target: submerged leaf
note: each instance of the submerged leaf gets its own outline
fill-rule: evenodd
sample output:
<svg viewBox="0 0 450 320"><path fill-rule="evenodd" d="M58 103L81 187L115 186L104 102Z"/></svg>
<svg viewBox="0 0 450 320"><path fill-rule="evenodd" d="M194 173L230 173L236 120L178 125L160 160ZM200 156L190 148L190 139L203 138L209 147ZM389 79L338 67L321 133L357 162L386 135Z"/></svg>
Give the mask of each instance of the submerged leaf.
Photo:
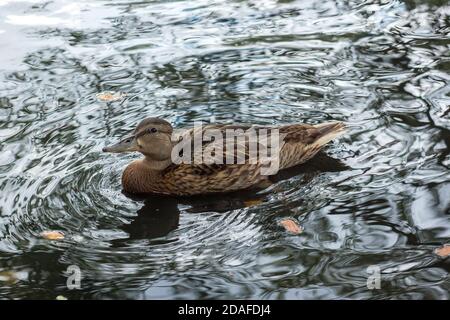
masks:
<svg viewBox="0 0 450 320"><path fill-rule="evenodd" d="M99 93L96 95L97 99L101 101L106 102L116 101L122 99L125 95L125 93L109 91L104 91L106 92Z"/></svg>
<svg viewBox="0 0 450 320"><path fill-rule="evenodd" d="M439 248L435 249L435 254L439 255L441 257L446 257L450 255L450 244L445 244L445 245Z"/></svg>
<svg viewBox="0 0 450 320"><path fill-rule="evenodd" d="M303 230L303 229L294 219L290 218L285 218L278 223L285 228L285 230L293 234L300 234Z"/></svg>
<svg viewBox="0 0 450 320"><path fill-rule="evenodd" d="M41 234L41 235L44 239L51 240L59 240L64 239L64 235L62 232L58 231L43 231Z"/></svg>

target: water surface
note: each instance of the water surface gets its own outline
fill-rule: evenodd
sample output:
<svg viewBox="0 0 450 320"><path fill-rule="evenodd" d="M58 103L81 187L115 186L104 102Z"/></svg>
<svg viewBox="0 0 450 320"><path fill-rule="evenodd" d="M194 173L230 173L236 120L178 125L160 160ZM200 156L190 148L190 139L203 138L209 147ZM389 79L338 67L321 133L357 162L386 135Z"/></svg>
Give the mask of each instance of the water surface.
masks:
<svg viewBox="0 0 450 320"><path fill-rule="evenodd" d="M450 6L447 1L362 1L278 0L228 1L210 0L188 1L80 1L0 0L0 297L9 299L66 297L70 299L107 298L146 299L152 298L365 299L449 299L449 263L432 252L450 239ZM101 148L126 134L146 116L161 116L176 126L190 126L195 120L276 125L295 122L316 123L333 120L346 121L350 132L327 147L325 154L261 193L191 199L131 198L121 193L120 176L125 166L139 155L103 155ZM81 290L69 290L66 285L68 266L77 265L82 271ZM284 217L296 218L305 231L297 236L287 233L278 223ZM368 267L375 265L381 269L381 290L367 289ZM96 94L106 91L125 92L123 99L106 103L98 100ZM66 239L54 242L40 238L41 231L61 230Z"/></svg>

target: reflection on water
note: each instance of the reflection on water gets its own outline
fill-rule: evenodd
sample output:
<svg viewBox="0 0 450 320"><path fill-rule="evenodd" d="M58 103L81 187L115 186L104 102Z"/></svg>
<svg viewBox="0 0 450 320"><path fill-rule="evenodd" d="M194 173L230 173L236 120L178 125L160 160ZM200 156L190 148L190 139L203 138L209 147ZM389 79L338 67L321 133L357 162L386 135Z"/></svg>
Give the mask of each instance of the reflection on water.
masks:
<svg viewBox="0 0 450 320"><path fill-rule="evenodd" d="M448 261L435 256L432 250L450 239L450 69L449 6L447 1L281 1L269 0L247 1L104 1L0 1L0 189L0 297L5 298L111 298L381 298L449 299ZM350 132L309 163L274 177L274 185L265 190L210 197L137 199L121 193L120 176L124 166L138 155L105 156L100 148L130 131L141 118L157 115L177 126L191 125L195 120L265 124L338 120L347 122ZM72 264L82 268L81 290L67 290L65 270ZM367 266L378 265L382 273L381 290L367 290ZM295 217L305 230L299 235L290 235L277 225L282 217ZM61 230L67 236L61 241L47 241L38 236L43 230ZM105 90L127 94L117 101L101 102L96 95Z"/></svg>

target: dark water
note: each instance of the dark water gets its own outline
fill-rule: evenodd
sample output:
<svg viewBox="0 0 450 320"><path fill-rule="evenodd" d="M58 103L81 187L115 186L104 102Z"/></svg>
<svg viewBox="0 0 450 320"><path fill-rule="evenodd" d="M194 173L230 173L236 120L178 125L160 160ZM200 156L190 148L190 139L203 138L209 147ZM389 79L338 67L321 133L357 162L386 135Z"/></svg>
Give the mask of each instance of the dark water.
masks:
<svg viewBox="0 0 450 320"><path fill-rule="evenodd" d="M450 4L446 1L324 1L320 0L186 1L14 1L0 0L0 298L8 298L114 298L250 298L273 299L348 298L406 298L449 299L449 262L436 256L432 251L450 239ZM140 119L149 116L161 116L178 126L191 125L195 120L271 124L341 120L349 124L349 133L330 145L322 156L262 193L191 199L130 199L121 193L120 176L124 167L138 155L113 156L101 153L101 148L128 133ZM68 266L77 265L82 271L81 290L69 290L66 286ZM283 217L294 217L305 230L299 235L288 234L278 223ZM381 268L381 289L369 290L366 285L369 265ZM106 90L127 93L120 101L100 102L95 95ZM57 229L66 233L63 241L42 240L41 231Z"/></svg>

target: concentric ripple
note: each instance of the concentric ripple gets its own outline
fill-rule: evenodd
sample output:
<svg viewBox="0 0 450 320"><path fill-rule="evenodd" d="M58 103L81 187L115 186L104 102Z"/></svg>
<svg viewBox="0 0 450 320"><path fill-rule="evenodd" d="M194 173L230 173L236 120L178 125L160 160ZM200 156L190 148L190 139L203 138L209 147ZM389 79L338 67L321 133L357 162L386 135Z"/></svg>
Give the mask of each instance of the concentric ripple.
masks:
<svg viewBox="0 0 450 320"><path fill-rule="evenodd" d="M106 298L146 299L150 298L373 299L449 299L448 262L432 253L436 247L450 241L450 175L450 78L449 5L444 1L279 1L271 0L229 1L221 0L137 2L127 1L30 1L0 3L0 231L0 298ZM123 168L138 155L107 155L100 152L104 145L122 138L145 116L161 116L177 126L191 126L194 121L269 124L339 120L348 123L348 133L307 164L283 174L272 187L260 192L177 199L164 197L133 198L121 193L120 177ZM66 285L68 266L77 266L83 272L80 290L69 290ZM284 217L294 218L305 230L297 235L287 233L278 223ZM366 280L375 266L381 273L381 289L369 291ZM64 232L64 239L57 241L43 239L40 233L49 230ZM109 91L120 93L121 100L101 102L96 95Z"/></svg>

